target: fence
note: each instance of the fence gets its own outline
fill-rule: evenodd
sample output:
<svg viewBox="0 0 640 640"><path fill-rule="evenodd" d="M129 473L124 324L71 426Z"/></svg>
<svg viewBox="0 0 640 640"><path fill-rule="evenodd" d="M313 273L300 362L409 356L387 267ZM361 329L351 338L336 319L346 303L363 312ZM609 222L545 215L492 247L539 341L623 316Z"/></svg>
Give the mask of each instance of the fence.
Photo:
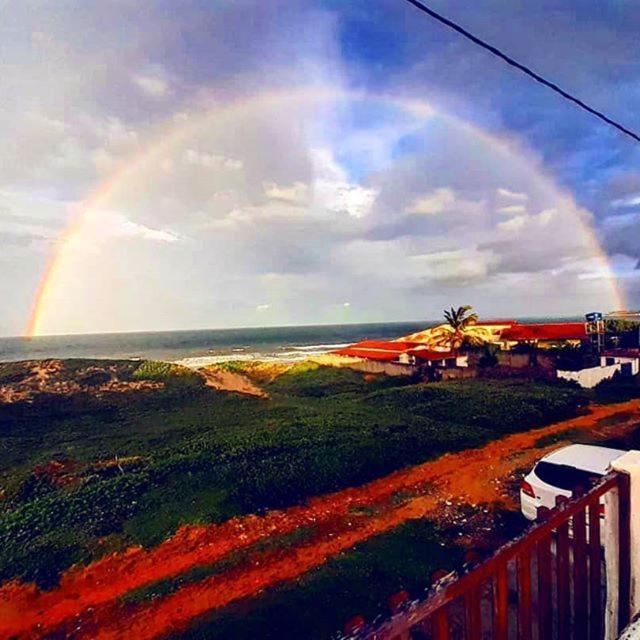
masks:
<svg viewBox="0 0 640 640"><path fill-rule="evenodd" d="M579 497L561 501L554 510L539 509L540 523L534 525L522 536L499 549L492 557L469 569L462 575L451 575L434 584L433 593L425 600L411 604L375 628L360 628L353 637L375 640L509 640L514 637L523 640L575 639L603 640L606 626L613 629L613 638L628 623L630 607L630 505L629 475L619 472L609 475L587 493L576 491ZM605 552L607 567L604 581L601 529L603 506L603 498L607 522L604 536L616 538L606 541Z"/></svg>

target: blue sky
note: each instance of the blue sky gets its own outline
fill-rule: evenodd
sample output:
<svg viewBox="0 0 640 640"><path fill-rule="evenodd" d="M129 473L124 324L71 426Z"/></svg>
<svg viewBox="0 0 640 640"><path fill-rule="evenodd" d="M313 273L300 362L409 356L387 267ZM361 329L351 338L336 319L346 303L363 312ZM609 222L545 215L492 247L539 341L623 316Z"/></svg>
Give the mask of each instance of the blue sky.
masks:
<svg viewBox="0 0 640 640"><path fill-rule="evenodd" d="M433 318L446 305L471 302L486 316L570 313L616 306L608 274L588 235L595 232L630 306L640 306L640 146L399 0L182 2L47 2L10 0L0 30L0 133L4 142L0 156L0 334L13 335L23 331L38 282L51 255L61 250L60 234L73 217L86 210L89 195L165 134L213 112L205 124L144 166L88 212L85 228L67 251L43 314L41 331L53 333ZM640 16L633 2L555 2L431 0L430 5L632 129L640 130ZM415 112L409 103L431 104L434 113Z"/></svg>

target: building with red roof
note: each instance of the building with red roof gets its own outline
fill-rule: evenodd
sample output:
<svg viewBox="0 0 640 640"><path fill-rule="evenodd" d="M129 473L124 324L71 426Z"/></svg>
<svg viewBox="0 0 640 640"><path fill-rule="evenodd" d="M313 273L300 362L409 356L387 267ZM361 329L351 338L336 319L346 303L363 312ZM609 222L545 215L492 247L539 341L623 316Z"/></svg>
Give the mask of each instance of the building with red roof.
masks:
<svg viewBox="0 0 640 640"><path fill-rule="evenodd" d="M441 325L394 340L365 340L333 352L334 355L357 359L361 359L393 364L427 368L442 368L469 367L469 356L451 350L451 329L446 325ZM576 344L589 338L586 323L579 322L522 324L512 320L495 320L486 322L479 322L471 326L470 330L479 342L499 345L502 350L509 350L520 343L533 343L541 347L563 344ZM514 366L510 360L508 366Z"/></svg>
<svg viewBox="0 0 640 640"><path fill-rule="evenodd" d="M394 341L386 341L366 340L332 352L335 355L354 358L362 358L384 362L395 362L399 364L410 365L423 364L429 366L443 366L447 367L460 366L466 366L467 360L466 356L458 356L450 350L439 350L433 349L422 343L402 340Z"/></svg>
<svg viewBox="0 0 640 640"><path fill-rule="evenodd" d="M588 339L586 323L578 322L562 323L524 324L516 323L510 327L502 331L500 339L502 343L533 342L545 342L549 343L560 342L579 342Z"/></svg>

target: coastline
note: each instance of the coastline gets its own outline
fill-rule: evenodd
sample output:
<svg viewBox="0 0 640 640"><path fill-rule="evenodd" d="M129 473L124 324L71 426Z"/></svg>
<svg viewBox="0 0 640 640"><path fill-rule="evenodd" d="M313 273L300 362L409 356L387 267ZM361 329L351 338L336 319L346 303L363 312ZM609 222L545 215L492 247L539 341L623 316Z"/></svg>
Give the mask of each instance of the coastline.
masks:
<svg viewBox="0 0 640 640"><path fill-rule="evenodd" d="M339 343L330 345L315 345L299 347L295 347L282 353L266 354L258 352L246 353L238 353L198 356L169 361L175 364L194 369L229 362L257 362L290 364L304 361L329 354L331 351L349 346L350 343Z"/></svg>

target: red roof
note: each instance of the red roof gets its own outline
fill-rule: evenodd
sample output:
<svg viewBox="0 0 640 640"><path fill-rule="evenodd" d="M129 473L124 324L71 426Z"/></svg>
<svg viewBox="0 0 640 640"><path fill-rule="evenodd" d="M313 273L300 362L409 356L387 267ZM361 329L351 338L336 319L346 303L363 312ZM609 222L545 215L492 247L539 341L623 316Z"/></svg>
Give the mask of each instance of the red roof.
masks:
<svg viewBox="0 0 640 640"><path fill-rule="evenodd" d="M533 341L537 340L550 341L575 340L583 340L587 338L586 326L585 323L574 322L574 323L523 324L517 324L503 331L500 338L505 341Z"/></svg>
<svg viewBox="0 0 640 640"><path fill-rule="evenodd" d="M381 350L374 351L353 347L350 347L332 352L337 355L383 361L392 361L398 359L400 352L387 351Z"/></svg>
<svg viewBox="0 0 640 640"><path fill-rule="evenodd" d="M382 361L388 361L397 360L401 353L414 346L414 343L386 341L366 340L333 352L333 354L352 357L365 358Z"/></svg>
<svg viewBox="0 0 640 640"><path fill-rule="evenodd" d="M408 354L422 360L435 360L453 357L450 351L445 352L441 352L425 349L421 343L404 341L384 341L366 340L332 352L337 355L365 358L376 360L385 361L397 360L401 354Z"/></svg>

